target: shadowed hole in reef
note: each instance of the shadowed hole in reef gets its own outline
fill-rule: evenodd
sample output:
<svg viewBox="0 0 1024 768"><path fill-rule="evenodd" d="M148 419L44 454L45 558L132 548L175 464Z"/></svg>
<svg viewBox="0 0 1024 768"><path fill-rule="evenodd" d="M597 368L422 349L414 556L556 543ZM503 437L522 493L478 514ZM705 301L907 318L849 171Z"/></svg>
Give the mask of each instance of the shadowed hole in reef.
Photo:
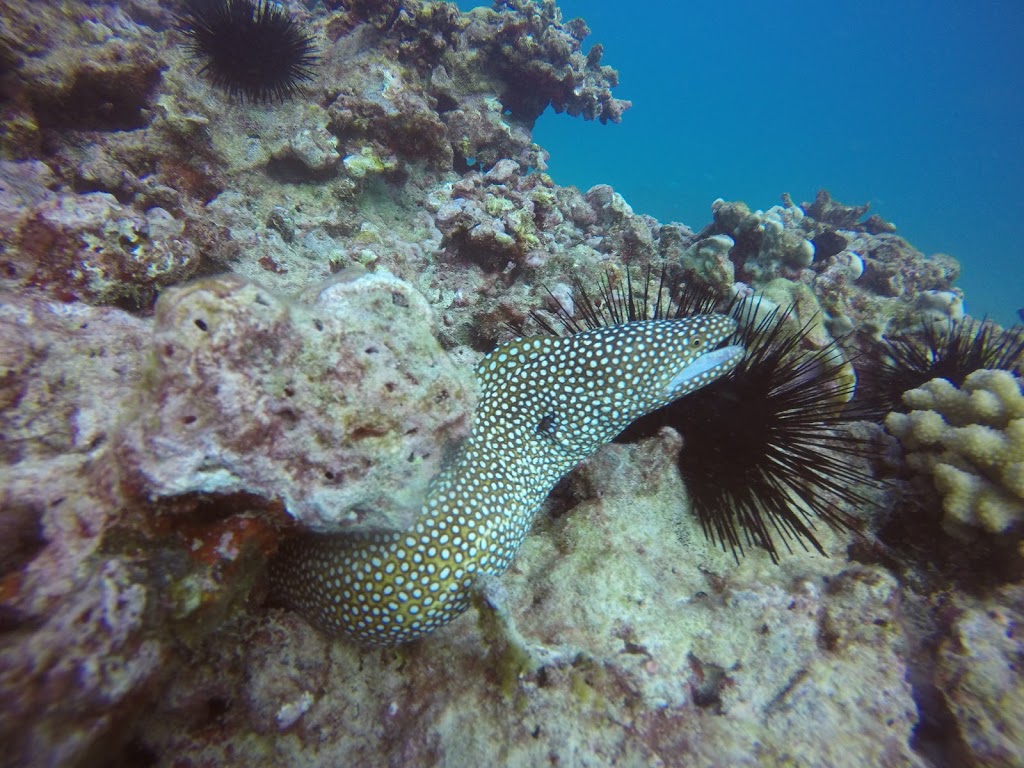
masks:
<svg viewBox="0 0 1024 768"><path fill-rule="evenodd" d="M31 505L7 502L0 511L0 578L19 570L33 560L46 544L41 521L43 508ZM24 625L30 618L16 608L0 604L0 632L11 631Z"/></svg>
<svg viewBox="0 0 1024 768"><path fill-rule="evenodd" d="M199 492L191 493L153 502L155 509L160 513L173 513L177 530L183 530L191 525L203 525L241 515L278 512L279 504L252 493L240 492L212 495ZM110 551L117 551L116 546Z"/></svg>
<svg viewBox="0 0 1024 768"><path fill-rule="evenodd" d="M43 509L31 505L8 502L0 514L0 578L21 568L33 559L46 544L41 523Z"/></svg>
<svg viewBox="0 0 1024 768"><path fill-rule="evenodd" d="M150 96L161 77L160 69L154 65L135 69L104 70L85 68L75 73L69 87L60 92L38 97L35 101L36 118L41 128L48 130L127 131L142 129L148 125L151 115L148 109Z"/></svg>
<svg viewBox="0 0 1024 768"><path fill-rule="evenodd" d="M114 756L112 760L106 764L108 768L152 768L160 763L160 758L149 746L134 738L123 747L119 755Z"/></svg>
<svg viewBox="0 0 1024 768"><path fill-rule="evenodd" d="M312 169L295 156L287 155L271 159L266 166L267 174L274 180L280 183L296 184L322 182L329 180L336 175L336 168L317 170Z"/></svg>
<svg viewBox="0 0 1024 768"><path fill-rule="evenodd" d="M910 676L912 683L913 697L918 710L919 719L913 730L911 745L916 752L928 759L935 768L953 768L972 764L971 750L963 741L955 718L943 696L931 679L912 670Z"/></svg>
<svg viewBox="0 0 1024 768"><path fill-rule="evenodd" d="M694 704L703 709L708 709L717 714L722 714L722 692L728 681L725 669L717 665L703 662L691 653L689 659L690 666L694 673L691 679L691 688Z"/></svg>

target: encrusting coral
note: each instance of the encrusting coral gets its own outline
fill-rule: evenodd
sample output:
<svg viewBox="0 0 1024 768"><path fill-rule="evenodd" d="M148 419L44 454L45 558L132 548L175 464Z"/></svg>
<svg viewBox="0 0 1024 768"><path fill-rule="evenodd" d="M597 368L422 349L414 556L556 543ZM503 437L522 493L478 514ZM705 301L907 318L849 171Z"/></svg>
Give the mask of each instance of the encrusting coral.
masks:
<svg viewBox="0 0 1024 768"><path fill-rule="evenodd" d="M979 370L966 377L960 389L944 379L935 379L903 395L909 413L892 413L885 419L886 427L902 442L910 467L932 476L936 488L942 496L947 525L954 531L961 525L997 534L1024 520L1024 397L1021 379L1010 372L998 370Z"/></svg>

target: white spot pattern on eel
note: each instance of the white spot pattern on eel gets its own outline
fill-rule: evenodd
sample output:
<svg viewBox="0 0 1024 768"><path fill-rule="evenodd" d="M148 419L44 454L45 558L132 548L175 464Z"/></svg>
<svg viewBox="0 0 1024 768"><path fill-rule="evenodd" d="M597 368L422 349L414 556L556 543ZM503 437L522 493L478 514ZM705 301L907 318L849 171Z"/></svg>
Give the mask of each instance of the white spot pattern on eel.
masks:
<svg viewBox="0 0 1024 768"><path fill-rule="evenodd" d="M570 470L638 418L732 371L745 353L741 346L716 347L736 331L733 318L711 314L685 318L636 321L585 331L567 337L533 336L501 345L482 360L477 370L481 393L471 433L449 464L434 478L422 510L409 530L396 533L298 537L285 543L271 567L271 582L278 597L325 631L375 646L409 642L452 620L467 608L475 575L504 573L530 528L532 518L555 484Z"/></svg>

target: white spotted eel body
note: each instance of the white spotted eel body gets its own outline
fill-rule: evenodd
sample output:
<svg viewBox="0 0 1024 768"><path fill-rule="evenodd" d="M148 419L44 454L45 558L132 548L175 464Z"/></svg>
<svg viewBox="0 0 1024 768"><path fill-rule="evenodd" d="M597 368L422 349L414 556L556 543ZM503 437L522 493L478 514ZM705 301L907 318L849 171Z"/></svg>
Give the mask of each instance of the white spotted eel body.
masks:
<svg viewBox="0 0 1024 768"><path fill-rule="evenodd" d="M566 473L636 419L732 371L744 354L741 345L714 349L736 330L734 319L714 314L686 318L636 321L585 331L566 337L534 336L507 343L483 358L477 370L481 391L472 431L450 463L434 479L421 512L409 530L398 533L300 537L285 543L271 568L271 583L278 597L328 633L345 635L367 644L392 645L416 639L455 618L467 608L475 575L504 573L530 528L532 518L551 490Z"/></svg>

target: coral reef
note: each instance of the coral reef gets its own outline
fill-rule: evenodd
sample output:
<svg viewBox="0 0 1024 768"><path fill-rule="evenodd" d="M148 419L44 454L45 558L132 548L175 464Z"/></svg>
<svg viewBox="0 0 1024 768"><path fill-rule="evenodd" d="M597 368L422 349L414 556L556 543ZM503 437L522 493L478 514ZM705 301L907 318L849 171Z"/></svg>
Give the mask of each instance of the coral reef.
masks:
<svg viewBox="0 0 1024 768"><path fill-rule="evenodd" d="M824 190L813 203L794 204L787 194L782 203L765 211L752 211L744 203L717 201L712 206L714 221L690 248L696 255L704 242L717 238L723 241L703 247L706 252L727 248L739 279L759 288L778 280L799 283L811 289L828 331L837 338L856 330L870 337L921 326L924 321L956 321L963 318L962 295L952 286L959 274L959 265L951 258L942 254L926 257L895 234L895 227L874 217L865 222L860 221L868 206L851 208L834 202ZM807 312L800 312L800 319L811 319Z"/></svg>
<svg viewBox="0 0 1024 768"><path fill-rule="evenodd" d="M268 526L285 521L282 508L312 527L358 523L376 528L402 526L440 463L445 443L464 431L473 388L434 342L427 305L407 284L383 273L345 276L310 293L309 303L287 303L236 277L209 279L166 293L150 321L117 310L4 295L0 311L3 474L0 567L0 626L7 632L0 647L0 679L6 692L2 734L14 763L31 764L40 758L77 763L118 734L182 661L179 645L196 643L242 603L257 581L273 539Z"/></svg>
<svg viewBox="0 0 1024 768"><path fill-rule="evenodd" d="M120 204L115 196L105 192L73 193L52 191L58 182L48 167L39 161L0 161L0 236L3 240L0 284L10 289L52 285L58 297L65 300L77 299L100 304L119 304L134 307L149 306L159 289L182 281L198 272L201 257L188 223L156 205L143 211Z"/></svg>
<svg viewBox="0 0 1024 768"><path fill-rule="evenodd" d="M947 525L954 531L960 526L980 529L989 533L1001 533L1024 520L1024 395L1020 378L1007 371L980 370L968 375L959 389L945 379L935 379L903 395L909 413L890 413L885 422L890 432L898 437L906 452L909 466L932 477L936 488L942 496Z"/></svg>
<svg viewBox="0 0 1024 768"><path fill-rule="evenodd" d="M569 513L549 520L529 539L504 581L507 601L523 636L534 639L525 657L495 647L490 655L480 653L483 628L457 621L426 642L395 653L367 653L345 644L330 643L290 615L274 612L227 627L224 641L204 645L193 667L172 686L135 747L140 753L215 764L238 750L320 765L354 761L460 765L500 758L504 765L588 762L652 765L798 763L812 765L923 765L908 743L917 715L906 676L896 580L878 567L848 566L805 554L774 568L768 560L746 559L739 567L702 537L695 521L682 513L685 502L672 459L679 440L671 436L632 446L609 446L572 481L583 500ZM217 702L215 738L203 738L192 729L210 721L211 702Z"/></svg>
<svg viewBox="0 0 1024 768"><path fill-rule="evenodd" d="M724 298L760 296L764 310L790 305L811 355L837 342L863 375L873 343L969 324L952 257L921 254L863 206L844 206L822 192L814 202L756 210L739 201L717 201L703 230L638 214L611 186L561 187L546 174L547 152L533 141L533 122L546 109L616 123L629 106L582 19L565 20L553 0L505 0L468 12L430 0L285 1L280 6L317 48L318 65L286 101L241 102L200 76L171 0L72 1L0 4L0 598L0 765L347 764L536 763L924 765L924 755L954 755L945 764L1019 764L1019 585L983 583L938 561L925 568L875 534L878 523L897 514L896 493L864 488L871 505L837 498L837 512L858 520L857 530L814 529L826 557L800 551L779 561L757 551L738 563L703 539L676 469L679 439L671 430L633 446L607 446L556 488L509 573L479 591L475 610L423 642L383 653L327 640L295 616L265 604L267 563L286 528L401 528L474 409L471 370L514 331L540 332L556 306L577 317L586 311L572 278L622 288L626 267L664 269L670 287L699 281ZM1019 480L1008 462L964 454L1010 426L991 415L1009 373L959 394L990 420L967 425L948 475L1009 496ZM956 500L969 520L1013 538L1020 524L978 508L978 497ZM952 450L936 443L911 454L911 463ZM881 460L905 468L895 449Z"/></svg>
<svg viewBox="0 0 1024 768"><path fill-rule="evenodd" d="M446 3L411 2L384 13L372 3L335 10L311 26L327 37L316 79L303 89L311 97L267 107L234 104L195 78L195 68L167 10L151 5L116 6L73 4L65 11L89 20L85 26L68 25L49 10L37 18L13 8L0 47L7 61L5 124L19 128L3 150L12 159L34 160L46 146L50 167L8 170L32 185L4 204L17 213L5 229L4 276L18 288L30 285L58 297L150 307L156 290L197 273L225 268L266 281L273 288L296 291L346 265L380 258L361 247L358 236L369 223L386 233L380 249L394 254L383 266L408 279L424 271L424 253L403 258L412 245L431 251L434 235L406 213L405 196L415 196L471 166L487 170L504 158L517 162L522 170L545 168L543 151L530 140L531 123L548 104L586 118L617 120L628 104L611 96L617 73L600 63L600 46L584 56L579 45L588 32L582 22L563 22L554 3L513 5L461 15ZM58 243L60 257L54 266L40 257L49 237ZM368 196L396 196L392 205L373 205ZM284 236L307 247L299 260ZM97 217L119 224L95 231ZM68 186L85 200L62 194ZM393 191L380 188L381 178L392 183ZM38 214L46 230L36 235ZM283 233L274 222L291 221ZM161 223L156 234L149 212ZM106 120L89 117L107 110Z"/></svg>
<svg viewBox="0 0 1024 768"><path fill-rule="evenodd" d="M596 45L584 56L579 44L591 32L580 18L562 25L561 13L553 0L540 2L496 2L494 10L478 9L470 14L465 40L495 62L495 70L501 84L497 91L504 107L517 119L531 123L550 105L558 112L606 122L618 122L631 103L611 97L610 89L618 84L618 73L602 63L603 45Z"/></svg>

